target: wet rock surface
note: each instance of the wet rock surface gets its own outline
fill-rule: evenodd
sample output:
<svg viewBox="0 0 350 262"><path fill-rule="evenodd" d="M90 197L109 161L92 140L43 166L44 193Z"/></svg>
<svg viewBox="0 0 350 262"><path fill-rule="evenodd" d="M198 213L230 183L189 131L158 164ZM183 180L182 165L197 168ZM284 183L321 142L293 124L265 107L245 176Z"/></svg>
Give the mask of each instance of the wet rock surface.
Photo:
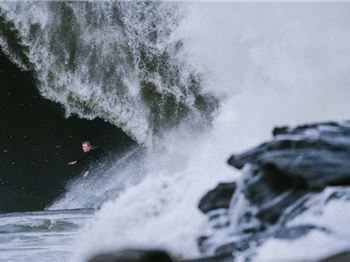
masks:
<svg viewBox="0 0 350 262"><path fill-rule="evenodd" d="M204 213L208 213L209 211L221 208L229 208L230 201L234 192L236 188L236 184L234 183L219 183L214 189L207 192L200 201L199 204L198 208Z"/></svg>
<svg viewBox="0 0 350 262"><path fill-rule="evenodd" d="M273 131L274 139L242 154L231 156L227 163L239 169L241 169L247 163L255 165L264 173L275 173L280 177L293 180L298 180L310 189L314 189L321 188L328 185L350 185L350 162L348 161L350 153L350 123L346 122L342 124L332 123L327 123L316 125L308 125L295 128L277 128Z"/></svg>
<svg viewBox="0 0 350 262"><path fill-rule="evenodd" d="M231 261L231 258L227 256L215 256L203 258L186 260L182 260L173 258L166 252L161 250L144 250L130 249L128 250L124 250L113 252L98 254L90 258L87 262L227 262Z"/></svg>
<svg viewBox="0 0 350 262"><path fill-rule="evenodd" d="M346 262L350 261L350 251L346 251L348 252L344 252L333 255L323 259L318 262Z"/></svg>
<svg viewBox="0 0 350 262"><path fill-rule="evenodd" d="M199 251L203 254L202 258L187 260L177 259L161 251L124 251L98 255L90 259L89 262L125 262L147 261L160 262L164 261L185 262L204 262L253 261L258 254L259 248L264 246L268 240L293 242L306 237L311 233L325 236L334 239L337 228L325 219L321 217L330 203L346 203L350 201L350 160L350 122L340 123L326 123L302 126L294 128L276 128L273 132L274 136L272 140L241 154L233 155L227 162L235 168L242 169L242 177L235 183L221 183L216 187L205 194L200 201L198 207L207 216L207 222L201 234L197 240ZM321 260L339 262L348 261L349 253L341 253ZM301 216L309 218L305 220L298 220Z"/></svg>
<svg viewBox="0 0 350 262"><path fill-rule="evenodd" d="M324 203L337 200L348 201L348 191L344 191L350 183L350 122L338 123L331 122L318 124L305 125L294 128L284 127L274 129L272 140L240 154L235 154L228 159L228 163L235 168L242 170L242 176L235 187L233 197L229 200L216 192L213 198L215 190L209 191L201 201L200 208L209 217L205 233L199 237L198 242L201 251L205 254L232 254L232 259L254 247L258 247L268 239L286 240L291 241L301 238L315 231L331 235L332 231L326 227L310 224L288 225L289 221L309 210L316 195L322 195L325 189L330 187L334 188L334 192L325 197ZM218 222L226 219L228 222L220 227L214 227ZM224 201L226 201L226 205L216 205ZM338 185L342 190L337 191ZM250 256L245 256L246 260Z"/></svg>
<svg viewBox="0 0 350 262"><path fill-rule="evenodd" d="M96 255L89 259L88 262L174 262L174 261L166 252L158 250L135 250L129 249L131 250L123 250L115 252L105 253Z"/></svg>
<svg viewBox="0 0 350 262"><path fill-rule="evenodd" d="M262 222L269 225L275 223L278 219L282 210L293 203L302 196L309 192L320 191L327 186L350 185L350 122L341 124L331 123L308 125L295 128L278 128L274 130L274 139L242 154L231 156L227 163L241 170L244 165L249 164L251 167L245 179L244 194L247 199L259 209L257 216Z"/></svg>

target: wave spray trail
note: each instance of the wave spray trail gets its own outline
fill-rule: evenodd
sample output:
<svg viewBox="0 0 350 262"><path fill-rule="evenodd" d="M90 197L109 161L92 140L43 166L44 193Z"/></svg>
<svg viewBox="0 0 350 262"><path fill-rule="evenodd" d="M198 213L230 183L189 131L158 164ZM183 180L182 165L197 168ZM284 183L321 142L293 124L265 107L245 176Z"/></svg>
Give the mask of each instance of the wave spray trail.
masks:
<svg viewBox="0 0 350 262"><path fill-rule="evenodd" d="M7 21L11 21L21 37L21 44L31 46L32 50L22 51L34 66L41 82L41 90L44 95L63 104L67 111L86 117L99 116L121 127L138 141L145 141L149 132L162 134L155 144L148 148L141 167L142 181L129 187L115 199L103 205L76 245L74 262L95 252L126 247L161 247L188 258L197 255L196 242L204 217L195 209L199 199L204 192L221 180L233 179L236 172L225 166L225 160L232 153L253 145L268 137L271 130L275 125L296 124L312 121L342 120L349 117L350 53L349 4L278 4L194 3L184 5L171 3L112 3L85 4L83 10L78 4L70 3L58 8L55 4L32 4L18 17L14 16L9 6L1 6ZM85 49L68 43L59 59L53 58L40 60L34 42L30 42L30 30L22 23L38 24L38 30L43 30L48 39L53 25L55 34L64 28L55 28L51 18L46 19L43 10L59 13L59 8L67 8L71 15L72 31L78 30L76 43L84 43L90 54L96 48L98 64L89 62L74 65L74 55ZM100 35L95 35L94 26L100 23L120 23L124 25L101 30L108 41L99 41ZM190 128L199 119L210 122L212 111L218 112L209 129L207 124L201 130ZM43 13L42 21L34 23L30 15L39 10ZM79 10L96 14L90 22L81 17ZM106 187L112 188L119 181L111 179ZM112 85L116 82L125 88L113 90ZM102 75L94 76L96 70L106 70ZM114 177L123 176L122 171L118 169ZM109 74L111 66L116 73ZM48 85L46 81L52 81L53 86ZM2 46L6 46L6 41L2 40ZM158 41L151 41L154 35ZM22 10L17 6L17 14Z"/></svg>

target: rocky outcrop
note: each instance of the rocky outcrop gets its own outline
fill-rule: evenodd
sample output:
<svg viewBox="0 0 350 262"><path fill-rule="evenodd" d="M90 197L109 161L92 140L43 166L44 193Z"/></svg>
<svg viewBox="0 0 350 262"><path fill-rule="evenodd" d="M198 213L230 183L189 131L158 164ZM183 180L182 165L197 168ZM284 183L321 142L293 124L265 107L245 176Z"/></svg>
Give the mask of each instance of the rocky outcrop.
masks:
<svg viewBox="0 0 350 262"><path fill-rule="evenodd" d="M231 262L231 258L227 256L216 256L196 259L186 260L177 260L173 258L167 253L161 250L145 250L130 249L124 250L119 251L100 254L94 256L89 259L88 262Z"/></svg>
<svg viewBox="0 0 350 262"><path fill-rule="evenodd" d="M202 212L206 214L208 212L216 209L225 208L225 209L229 208L230 201L234 192L236 188L236 184L234 183L219 183L214 189L207 192L202 198L199 203L198 207Z"/></svg>
<svg viewBox="0 0 350 262"><path fill-rule="evenodd" d="M350 185L350 162L348 161L350 154L350 123L339 124L335 123L327 123L316 125L308 125L295 128L277 128L273 131L274 139L242 154L232 156L227 162L240 170L245 164L253 164L257 166L261 172L269 174L277 174L277 178L279 177L284 179L297 180L301 182L310 189L321 189L325 186L330 185Z"/></svg>
<svg viewBox="0 0 350 262"><path fill-rule="evenodd" d="M350 261L350 251L346 251L348 252L344 252L333 255L323 259L318 262L346 262Z"/></svg>
<svg viewBox="0 0 350 262"><path fill-rule="evenodd" d="M231 200L217 193L214 197L210 197L215 190L209 192L201 201L200 209L208 215L208 224L204 234L198 238L198 243L201 251L206 255L215 254L233 254L233 259L236 254L244 252L254 246L259 246L268 239L294 240L302 237L316 230L325 234L333 234L327 227L310 224L302 224L290 227L287 222L307 211L310 207L309 203L316 194L331 186L348 186L350 182L350 122L338 123L324 123L300 126L295 128L284 127L274 129L272 140L245 152L231 156L227 162L232 166L243 171ZM326 197L324 201L336 201L340 199L347 201L349 192L339 192L335 189L333 193ZM219 227L215 227L219 221L228 221ZM216 205L225 201L231 205ZM217 208L222 208L219 213Z"/></svg>
<svg viewBox="0 0 350 262"><path fill-rule="evenodd" d="M229 158L228 163L234 167L240 169L245 165L250 165L250 171L246 174L244 190L245 197L259 210L256 215L265 224L272 224L276 222L280 216L282 210L289 206L302 196L311 191L320 191L327 186L344 185L350 185L350 123L338 124L334 123L319 124L302 126L295 128L277 128L273 131L274 139L242 154L234 155Z"/></svg>
<svg viewBox="0 0 350 262"><path fill-rule="evenodd" d="M177 260L160 251L123 251L115 253L105 254L93 258L88 262L101 262L124 261L131 262L142 261L213 262L236 261L254 261L254 256L258 256L259 248L264 246L268 240L279 241L297 241L311 233L322 234L325 239L328 235L332 241L336 238L337 227L333 227L327 219L321 217L328 205L342 203L345 208L350 199L350 164L350 122L340 123L327 123L301 126L296 128L277 128L273 131L274 139L244 153L231 156L228 163L234 167L242 170L242 177L235 183L221 183L215 188L206 193L200 201L198 207L207 217L207 223L198 239L198 246L203 255L202 258L191 260ZM321 261L347 261L349 254L343 253ZM311 219L297 219L303 215Z"/></svg>
<svg viewBox="0 0 350 262"><path fill-rule="evenodd" d="M131 250L121 250L121 251L105 253L96 255L89 259L88 262L157 262L172 262L174 261L166 252L158 250L135 250L129 249Z"/></svg>

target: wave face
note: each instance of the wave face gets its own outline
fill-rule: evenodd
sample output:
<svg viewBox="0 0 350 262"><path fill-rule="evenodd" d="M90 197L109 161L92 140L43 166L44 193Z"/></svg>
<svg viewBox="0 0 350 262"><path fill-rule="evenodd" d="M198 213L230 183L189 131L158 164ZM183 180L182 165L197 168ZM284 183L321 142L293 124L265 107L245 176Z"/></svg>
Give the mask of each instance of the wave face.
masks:
<svg viewBox="0 0 350 262"><path fill-rule="evenodd" d="M212 96L202 93L200 89L201 76L181 58L182 40L173 37L173 33L177 28L182 14L178 5L152 2L36 2L32 3L14 2L1 2L0 7L0 45L4 52L24 70L33 70L38 81L40 92L44 97L63 105L67 116L75 114L83 118L91 119L99 117L121 128L139 143L145 142L147 138L172 127L185 118L196 117L202 122L210 122L211 114L216 107L216 99Z"/></svg>

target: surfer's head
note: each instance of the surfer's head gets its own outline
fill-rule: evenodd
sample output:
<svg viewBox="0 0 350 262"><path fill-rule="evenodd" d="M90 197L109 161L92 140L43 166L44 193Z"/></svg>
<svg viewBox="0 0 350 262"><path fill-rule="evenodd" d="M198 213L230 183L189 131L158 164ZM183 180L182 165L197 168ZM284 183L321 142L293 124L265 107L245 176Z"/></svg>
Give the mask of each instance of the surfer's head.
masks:
<svg viewBox="0 0 350 262"><path fill-rule="evenodd" d="M88 141L83 141L82 144L82 149L84 153L89 152L91 149L91 143Z"/></svg>

